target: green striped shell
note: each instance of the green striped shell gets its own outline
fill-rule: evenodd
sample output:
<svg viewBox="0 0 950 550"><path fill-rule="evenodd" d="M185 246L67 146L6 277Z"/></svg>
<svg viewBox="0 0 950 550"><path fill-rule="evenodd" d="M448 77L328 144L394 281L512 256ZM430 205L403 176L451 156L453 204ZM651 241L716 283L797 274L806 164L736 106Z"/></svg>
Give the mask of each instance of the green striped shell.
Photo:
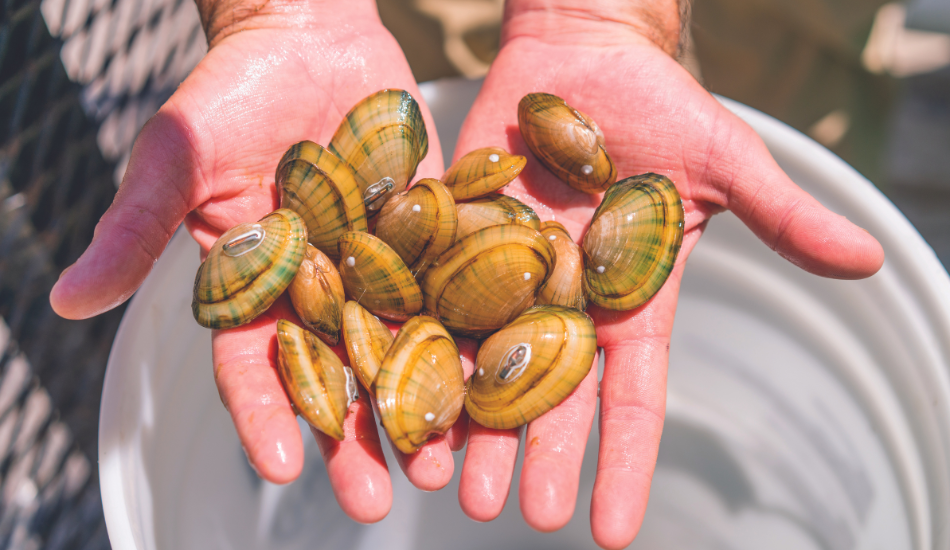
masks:
<svg viewBox="0 0 950 550"><path fill-rule="evenodd" d="M457 216L455 203L449 190L438 180L427 178L418 181L408 190L392 196L382 209L377 219L376 236L391 246L404 261L414 276L419 277L437 257L455 242L457 226Z"/></svg>
<svg viewBox="0 0 950 550"><path fill-rule="evenodd" d="M458 227L456 240L460 240L466 236L479 230L493 225L512 224L518 224L540 231L540 219L533 209L513 197L497 193L492 193L486 196L467 202L456 204L458 215Z"/></svg>
<svg viewBox="0 0 950 550"><path fill-rule="evenodd" d="M341 123L328 146L329 150L349 164L355 173L357 182L365 199L373 198L367 205L367 210L371 213L378 211L388 199L391 194L403 191L415 173L417 166L428 152L428 139L424 121L417 103L408 92L401 90L382 90L369 96L352 108Z"/></svg>
<svg viewBox="0 0 950 550"><path fill-rule="evenodd" d="M450 335L434 318L417 315L402 326L385 356L376 379L376 398L381 422L396 447L405 454L414 452L431 438L444 434L458 418L464 403L464 387L463 372L458 349Z"/></svg>
<svg viewBox="0 0 950 550"><path fill-rule="evenodd" d="M472 419L484 426L496 429L509 429L528 423L559 404L580 384L590 371L597 347L597 339L593 322L586 314L572 308L548 305L530 308L512 322L485 340L480 347L476 359L475 371L468 382L465 403L466 409Z"/></svg>
<svg viewBox="0 0 950 550"><path fill-rule="evenodd" d="M366 212L359 187L352 170L347 164L321 146L311 141L303 141L291 146L279 162L276 177L277 187L281 197L281 207L293 209L303 218L307 226L309 242L333 259L338 261L337 240L345 231L367 231Z"/></svg>
<svg viewBox="0 0 950 550"><path fill-rule="evenodd" d="M502 188L518 176L526 164L526 157L519 155L512 155L503 149L495 147L487 147L470 152L457 161L447 170L442 179L443 183L450 189L455 200L465 200L480 197Z"/></svg>
<svg viewBox="0 0 950 550"><path fill-rule="evenodd" d="M542 223L541 230L542 235L551 243L556 252L556 265L549 278L539 290L536 304L548 304L565 306L584 311L587 306L587 296L582 284L584 264L583 255L579 246L574 242L564 226L557 222L549 221Z"/></svg>
<svg viewBox="0 0 950 550"><path fill-rule="evenodd" d="M435 317L452 333L472 337L484 337L512 321L526 309L534 305L537 292L555 266L555 250L537 230L515 224L491 226L476 232L459 241L443 254L425 275L422 284L426 313Z"/></svg>
<svg viewBox="0 0 950 550"><path fill-rule="evenodd" d="M371 396L375 395L375 380L383 359L394 338L393 334L387 326L355 301L347 301L343 309L343 337L350 363L360 381Z"/></svg>
<svg viewBox="0 0 950 550"><path fill-rule="evenodd" d="M278 358L278 373L285 390L296 412L315 428L341 442L344 438L343 423L351 403L359 397L355 378L349 368L344 366L336 354L313 334L290 322L282 319L277 322Z"/></svg>
<svg viewBox="0 0 950 550"><path fill-rule="evenodd" d="M532 152L544 166L560 179L575 189L590 194L602 192L615 182L618 174L615 166L605 149L603 132L591 118L571 107L562 98L546 93L531 93L522 98L518 108L519 129L524 140Z"/></svg>
<svg viewBox="0 0 950 550"><path fill-rule="evenodd" d="M241 224L225 232L211 248L206 259L199 267L194 283L192 308L195 319L202 326L215 329L230 328L246 324L267 310L291 283L304 257L307 235L306 227L301 217L291 210L280 209L262 218L259 222Z"/></svg>
<svg viewBox="0 0 950 550"><path fill-rule="evenodd" d="M359 232L347 232L340 238L339 247L341 258L339 270L347 296L354 300L374 314L395 321L403 321L420 312L424 303L419 286L414 277L395 251L380 239L367 233Z"/></svg>
<svg viewBox="0 0 950 550"><path fill-rule="evenodd" d="M673 182L664 176L650 173L624 179L612 186L595 212L591 225L583 241L585 257L584 287L590 301L604 308L615 310L631 310L645 303L661 288L672 270L682 242L684 227L684 212L682 202Z"/></svg>

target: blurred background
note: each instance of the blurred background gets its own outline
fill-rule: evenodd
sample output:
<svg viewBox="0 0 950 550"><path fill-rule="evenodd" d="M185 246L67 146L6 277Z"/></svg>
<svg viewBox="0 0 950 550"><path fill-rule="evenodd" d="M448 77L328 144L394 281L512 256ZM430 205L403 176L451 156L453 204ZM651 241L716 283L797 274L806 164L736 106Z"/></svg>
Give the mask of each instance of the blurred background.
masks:
<svg viewBox="0 0 950 550"><path fill-rule="evenodd" d="M204 35L192 0L4 0L0 6L0 381L0 548L108 548L96 474L98 408L107 357L124 308L81 322L60 320L49 307L48 294L60 271L73 262L90 241L96 222L111 202L137 132L207 51ZM857 168L897 204L948 266L950 253L950 0L911 0L906 3L877 0L693 0L689 41L680 61L710 90L768 113L814 138ZM503 0L378 0L381 18L403 46L417 80L484 76L498 48Z"/></svg>

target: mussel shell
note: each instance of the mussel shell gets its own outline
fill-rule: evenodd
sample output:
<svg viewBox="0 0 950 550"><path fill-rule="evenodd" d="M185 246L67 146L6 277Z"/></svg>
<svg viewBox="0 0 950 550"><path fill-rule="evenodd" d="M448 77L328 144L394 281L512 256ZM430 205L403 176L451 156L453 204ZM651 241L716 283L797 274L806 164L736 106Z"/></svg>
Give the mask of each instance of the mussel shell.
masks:
<svg viewBox="0 0 950 550"><path fill-rule="evenodd" d="M230 328L246 324L268 309L292 281L304 256L307 236L306 226L300 216L290 209L279 209L254 224L240 224L224 233L214 244L198 269L194 283L192 308L195 319L202 326L215 329Z"/></svg>
<svg viewBox="0 0 950 550"><path fill-rule="evenodd" d="M539 232L525 226L511 224L491 226L476 232L459 241L443 254L424 276L422 286L427 314L434 316L452 333L476 338L483 337L509 323L535 302L537 290L548 277L555 265L555 250Z"/></svg>
<svg viewBox="0 0 950 550"><path fill-rule="evenodd" d="M305 256L292 283L287 290L294 308L304 325L331 347L339 342L343 305L345 301L343 284L337 269L329 257L308 243Z"/></svg>
<svg viewBox="0 0 950 550"><path fill-rule="evenodd" d="M393 341L394 336L388 327L355 301L346 301L343 310L343 336L350 363L360 381L372 397L375 395L375 380L383 359Z"/></svg>
<svg viewBox="0 0 950 550"><path fill-rule="evenodd" d="M591 118L570 106L560 97L545 93L531 93L520 100L518 110L519 126L522 136L529 148L545 167L574 189L590 194L602 192L617 180L617 169L605 149L603 133Z"/></svg>
<svg viewBox="0 0 950 550"><path fill-rule="evenodd" d="M279 163L276 176L277 187L281 197L281 207L293 209L303 218L307 226L309 242L333 259L338 260L337 242L341 234L347 231L367 231L366 211L363 204L362 195L352 170L349 165L316 143L309 141L302 141L289 148Z"/></svg>
<svg viewBox="0 0 950 550"><path fill-rule="evenodd" d="M463 373L458 349L451 337L435 319L427 316L416 316L403 325L385 356L376 380L376 399L382 424L398 449L404 453L412 453L431 438L445 433L459 417L464 401L464 386Z"/></svg>
<svg viewBox="0 0 950 550"><path fill-rule="evenodd" d="M593 323L586 314L575 309L558 306L536 306L526 311L514 321L484 341L477 354L475 372L469 380L465 402L466 409L472 419L484 426L496 429L509 429L528 423L562 402L585 378L590 370L597 347L597 339Z"/></svg>
<svg viewBox="0 0 950 550"><path fill-rule="evenodd" d="M417 181L409 190L392 196L382 209L377 219L376 236L391 246L404 261L414 276L419 277L437 257L456 241L457 217L455 203L449 190L438 180L428 178Z"/></svg>
<svg viewBox="0 0 950 550"><path fill-rule="evenodd" d="M423 306L423 300L420 288L414 277L395 251L380 239L367 233L359 232L349 232L340 237L339 246L341 258L339 270L347 296L354 300L374 314L395 321L403 321L420 312Z"/></svg>
<svg viewBox="0 0 950 550"><path fill-rule="evenodd" d="M498 193L491 193L486 196L467 202L457 204L458 226L456 240L460 240L478 230L495 225L512 224L517 224L532 228L536 231L540 231L540 219L534 210L517 199Z"/></svg>
<svg viewBox="0 0 950 550"><path fill-rule="evenodd" d="M312 426L338 441L344 440L343 424L350 403L359 397L355 378L332 350L311 333L285 320L279 320L277 324L278 348L278 374L296 412Z"/></svg>
<svg viewBox="0 0 950 550"><path fill-rule="evenodd" d="M417 103L408 92L401 90L382 90L365 98L352 108L341 123L329 144L329 150L348 163L355 173L357 182L364 197L369 187L387 177L393 179L394 187L388 194L402 192L415 173L418 164L428 153L428 139L424 121ZM372 213L382 207L389 196L385 196L366 207Z"/></svg>
<svg viewBox="0 0 950 550"><path fill-rule="evenodd" d="M684 227L684 211L682 202L673 182L664 176L649 173L621 180L610 188L596 211L583 243L585 256L584 287L590 301L604 308L615 310L631 310L645 303L662 287L672 270L682 242Z"/></svg>
<svg viewBox="0 0 950 550"><path fill-rule="evenodd" d="M502 188L518 176L526 164L526 157L519 155L512 155L503 149L495 147L488 147L473 151L465 155L457 161L447 170L442 179L443 183L450 189L454 199L459 201L480 197Z"/></svg>
<svg viewBox="0 0 950 550"><path fill-rule="evenodd" d="M541 224L541 233L552 245L556 252L556 265L549 278L539 290L536 304L540 305L544 304L559 305L584 311L587 306L587 297L582 284L584 264L582 251L578 245L574 242L564 226L556 222L548 221Z"/></svg>

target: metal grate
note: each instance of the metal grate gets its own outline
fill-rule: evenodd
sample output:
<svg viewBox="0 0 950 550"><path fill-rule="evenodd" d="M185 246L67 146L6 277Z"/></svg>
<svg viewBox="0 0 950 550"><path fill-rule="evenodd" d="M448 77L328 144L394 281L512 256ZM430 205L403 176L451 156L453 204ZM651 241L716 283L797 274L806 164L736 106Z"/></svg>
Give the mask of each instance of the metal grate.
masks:
<svg viewBox="0 0 950 550"><path fill-rule="evenodd" d="M123 309L83 322L64 321L52 313L47 296L60 270L74 261L90 241L96 222L113 199L115 164L104 160L96 141L98 125L87 117L82 105L83 89L69 79L60 59L61 43L50 36L41 13L39 0L6 0L0 11L0 313L5 321L0 340L0 548L108 548L95 467L98 406L106 360Z"/></svg>

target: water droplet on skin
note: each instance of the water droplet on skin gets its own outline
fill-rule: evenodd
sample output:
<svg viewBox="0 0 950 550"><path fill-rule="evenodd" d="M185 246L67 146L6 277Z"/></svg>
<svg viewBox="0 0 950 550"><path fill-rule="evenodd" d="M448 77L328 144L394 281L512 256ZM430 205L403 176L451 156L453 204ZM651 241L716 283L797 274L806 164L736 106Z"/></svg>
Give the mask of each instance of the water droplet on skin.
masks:
<svg viewBox="0 0 950 550"><path fill-rule="evenodd" d="M224 254L230 257L238 257L257 248L263 242L265 235L264 229L258 224L254 224L245 231L237 235L222 246L222 250Z"/></svg>
<svg viewBox="0 0 950 550"><path fill-rule="evenodd" d="M498 154L493 154L489 155L489 160L492 162L497 162L501 159L500 158Z"/></svg>
<svg viewBox="0 0 950 550"><path fill-rule="evenodd" d="M435 418L435 415L431 412L427 412L424 417L426 421L432 422Z"/></svg>
<svg viewBox="0 0 950 550"><path fill-rule="evenodd" d="M594 170L592 166L590 165L583 165L581 169L581 172L585 175L590 175L592 174Z"/></svg>
<svg viewBox="0 0 950 550"><path fill-rule="evenodd" d="M420 212L421 210L421 206L417 204L415 205L413 205L412 210L414 212Z"/></svg>
<svg viewBox="0 0 950 550"><path fill-rule="evenodd" d="M604 273L605 270L605 266L598 266L596 269L597 273L601 274Z"/></svg>
<svg viewBox="0 0 950 550"><path fill-rule="evenodd" d="M356 262L355 259L355 257L351 256L346 259L346 264L350 267L354 267Z"/></svg>

